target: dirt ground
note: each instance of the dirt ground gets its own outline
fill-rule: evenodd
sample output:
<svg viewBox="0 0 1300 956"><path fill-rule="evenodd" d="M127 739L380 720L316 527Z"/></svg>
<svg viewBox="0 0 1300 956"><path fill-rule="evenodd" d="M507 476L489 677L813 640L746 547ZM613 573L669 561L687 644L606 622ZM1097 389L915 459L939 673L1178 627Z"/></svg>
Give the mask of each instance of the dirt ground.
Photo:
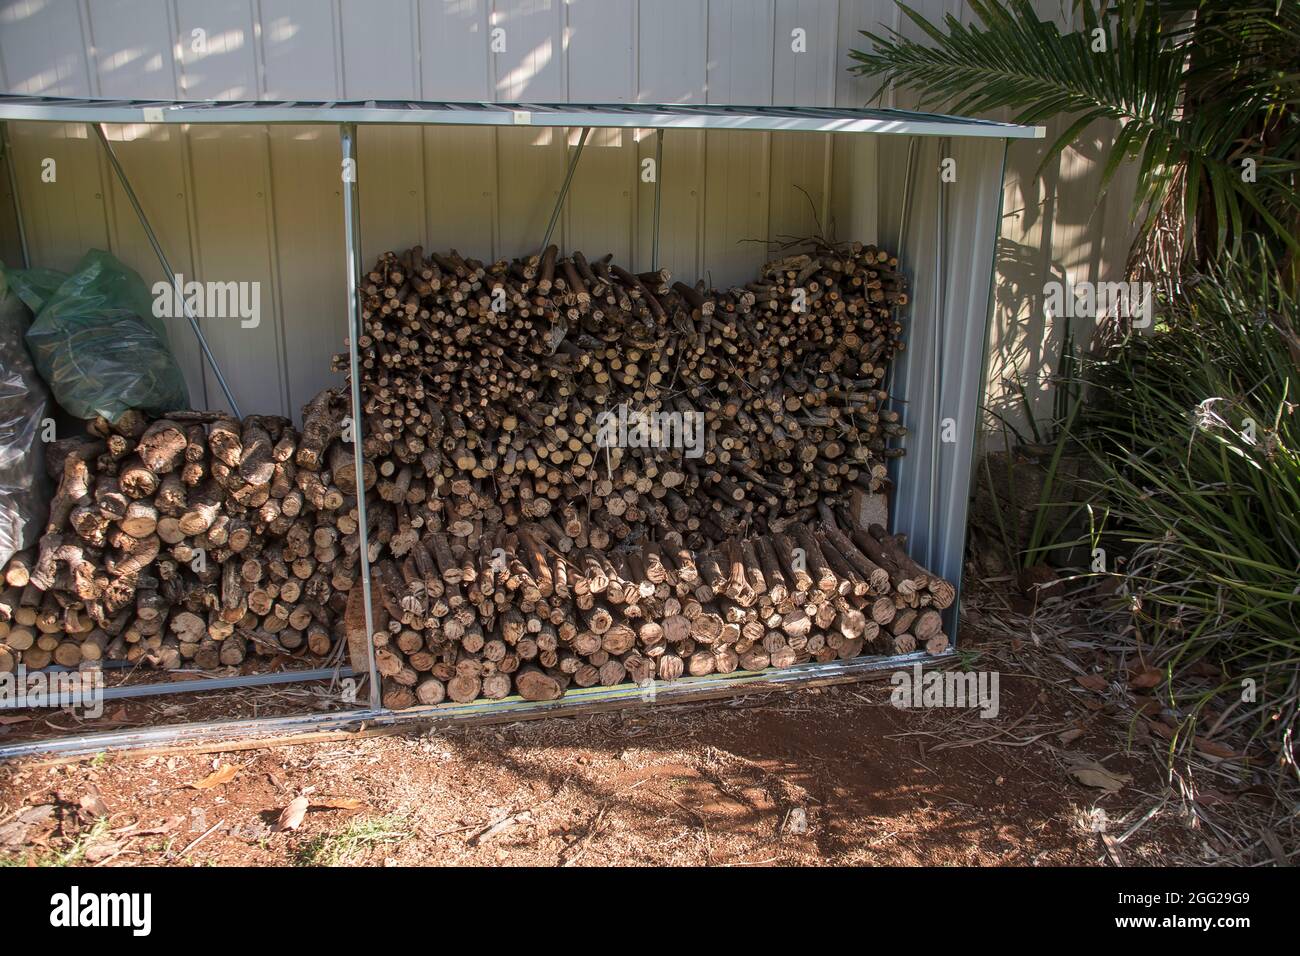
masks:
<svg viewBox="0 0 1300 956"><path fill-rule="evenodd" d="M701 865L828 864L1007 865L1115 863L1101 833L1127 829L1163 785L1147 755L1115 753L1108 742L1085 735L1064 748L1051 729L1069 716L1050 713L1029 680L1011 680L1002 686L1002 712L997 719L898 710L888 703L889 686L876 683L653 712L631 712L221 754L91 758L62 766L0 767L0 857L10 863L158 864L688 864ZM1171 816L1149 824L1114 851L1133 863L1153 864L1196 856L1199 837ZM1085 786L1069 775L1071 755L1082 755L1134 780L1117 793ZM310 804L299 828L278 830L279 816L300 795ZM199 789L206 778L235 771L230 781ZM30 818L18 840L13 823Z"/></svg>
<svg viewBox="0 0 1300 956"><path fill-rule="evenodd" d="M1114 684L1079 678L1086 668L1054 652L1043 624L1018 620L1010 637L1002 616L971 614L962 665L999 673L1000 709L994 718L968 708L897 708L888 679L688 706L652 706L584 717L432 730L220 753L106 754L61 764L30 760L0 766L0 864L11 865L680 865L1143 865L1285 862L1296 853L1258 823L1242 838L1223 814L1269 819L1270 793L1245 764L1223 759L1208 770L1168 767L1162 742L1139 725Z"/></svg>

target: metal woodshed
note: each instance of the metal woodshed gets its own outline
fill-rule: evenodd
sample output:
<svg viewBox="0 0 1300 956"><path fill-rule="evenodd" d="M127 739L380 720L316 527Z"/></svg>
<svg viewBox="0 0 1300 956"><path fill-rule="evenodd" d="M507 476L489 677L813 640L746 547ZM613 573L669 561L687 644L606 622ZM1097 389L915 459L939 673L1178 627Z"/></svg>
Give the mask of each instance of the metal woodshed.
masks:
<svg viewBox="0 0 1300 956"><path fill-rule="evenodd" d="M0 96L0 121L81 124L96 131L168 281L173 271L105 131L113 125L204 127L219 135L223 127L300 125L333 128L338 134L341 175L343 260L352 369L357 370L356 334L361 312L356 280L361 273L360 216L367 181L365 153L358 153L357 127L528 127L580 131L555 201L538 183L527 198L550 211L547 240L560 217L572 181L582 175L581 157L591 130L656 130L656 148L675 130L724 130L750 133L843 135L870 148L834 153L841 160L823 171L822 220L835 222L837 238L874 241L897 252L913 286L904 321L906 349L894 365L890 389L909 431L905 456L892 462L891 530L907 535L912 556L959 585L959 598L946 613L947 632L956 640L962 558L992 296L993 272L1008 140L1042 137L1041 128L899 110L705 105L456 103L403 100L333 101L169 101ZM143 746L153 742L346 728L366 723L435 718L509 719L529 714L615 706L645 694L637 686L577 690L554 702L491 701L387 711L380 705L372 651L369 707L335 713L171 726L143 731L101 734L0 748L0 758L40 751L78 752ZM926 659L921 653L899 657L873 657L759 673L690 678L657 687L658 701L718 696L754 683L833 681ZM186 691L321 679L341 672L320 670L204 680ZM229 409L240 411L238 390L227 383L195 317L186 316ZM654 176L654 235L647 267L657 266L662 183L674 174L669 163ZM108 689L108 697L179 692L176 683ZM370 581L364 543L364 491L358 487L362 535L362 586L369 613ZM741 168L732 192L740 197L762 169ZM352 399L359 404L359 382L353 374ZM503 252L526 255L539 245ZM277 242L291 245L294 237L280 234ZM626 187L638 188L633 168ZM739 278L723 273L714 282Z"/></svg>

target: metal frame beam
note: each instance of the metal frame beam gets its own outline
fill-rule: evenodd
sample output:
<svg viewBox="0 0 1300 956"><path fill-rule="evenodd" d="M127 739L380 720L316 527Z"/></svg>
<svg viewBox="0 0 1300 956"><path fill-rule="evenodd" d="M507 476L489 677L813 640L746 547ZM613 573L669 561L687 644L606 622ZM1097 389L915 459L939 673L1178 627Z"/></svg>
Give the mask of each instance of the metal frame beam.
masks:
<svg viewBox="0 0 1300 956"><path fill-rule="evenodd" d="M337 679L354 676L350 666L296 671L282 671L278 673L242 675L230 677L201 677L192 681L136 684L102 688L91 696L104 701L186 693L201 693L223 690ZM7 700L0 700L0 710L24 709L30 706L50 706L46 705L29 705L22 696ZM80 705L85 694L78 694L74 700L60 700L59 706ZM65 673L70 673L70 669L61 669Z"/></svg>
<svg viewBox="0 0 1300 956"><path fill-rule="evenodd" d="M570 716L641 704L670 705L754 693L797 689L865 680L912 666L933 667L955 659L955 653L934 656L916 652L898 657L867 657L821 664L811 663L785 669L688 678L646 686L626 685L573 689L556 701L526 701L517 696L495 701L481 700L465 704L447 703L395 711L378 708L338 713L182 724L130 731L117 731L17 743L0 747L0 762L42 756L73 757L109 751L127 751L163 747L222 744L228 750L232 740L259 740L278 735L356 732L370 728L510 722L551 715Z"/></svg>
<svg viewBox="0 0 1300 956"><path fill-rule="evenodd" d="M1045 128L914 111L874 108L743 106L711 104L570 104L443 102L411 100L363 101L214 101L93 99L9 94L0 96L0 119L65 122L173 124L339 124L652 128L715 129L779 132L870 133L886 135L963 136L987 138L1044 138Z"/></svg>
<svg viewBox="0 0 1300 956"><path fill-rule="evenodd" d="M661 211L662 158L664 135L664 129L656 129L655 174L655 183L653 213L653 226L651 260L651 272L659 270L659 254Z"/></svg>
<svg viewBox="0 0 1300 956"><path fill-rule="evenodd" d="M590 127L583 127L581 135L575 151L568 164L566 175L560 190L539 251L539 255L545 252L548 247L555 228L557 224L583 151L590 132Z"/></svg>
<svg viewBox="0 0 1300 956"><path fill-rule="evenodd" d="M359 168L357 160L357 129L355 124L341 124L339 128L342 163L345 259L349 302L349 372L351 407L351 436L353 444L362 592L364 605L370 705L377 710L382 707L382 696L376 661L372 629L374 621L368 534L368 524L364 478L363 424L358 343L364 329L359 280L362 271L359 197L358 190Z"/></svg>

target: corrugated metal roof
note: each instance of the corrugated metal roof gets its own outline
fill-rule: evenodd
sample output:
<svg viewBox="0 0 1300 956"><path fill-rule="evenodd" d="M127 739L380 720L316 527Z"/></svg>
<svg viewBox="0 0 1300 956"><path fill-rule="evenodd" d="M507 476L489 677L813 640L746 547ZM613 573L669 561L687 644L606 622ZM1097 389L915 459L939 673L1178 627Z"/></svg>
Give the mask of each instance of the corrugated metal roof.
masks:
<svg viewBox="0 0 1300 956"><path fill-rule="evenodd" d="M710 105L491 103L402 100L312 101L203 101L91 99L0 94L0 119L67 122L200 124L323 123L459 125L719 129L937 136L960 136L1010 139L1043 138L1044 128L902 110L853 108Z"/></svg>

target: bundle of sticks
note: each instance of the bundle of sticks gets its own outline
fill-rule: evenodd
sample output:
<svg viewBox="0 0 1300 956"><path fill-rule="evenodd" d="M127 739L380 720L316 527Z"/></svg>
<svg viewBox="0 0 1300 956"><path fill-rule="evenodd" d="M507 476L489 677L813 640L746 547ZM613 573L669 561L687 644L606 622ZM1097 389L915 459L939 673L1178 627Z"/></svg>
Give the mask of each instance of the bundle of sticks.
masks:
<svg viewBox="0 0 1300 956"><path fill-rule="evenodd" d="M847 532L827 509L819 525L792 524L785 532L728 539L703 552L686 548L676 533L636 547L606 551L580 548L554 524L499 527L462 543L440 531L418 541L403 560L384 557L373 567L374 617L368 628L359 586L351 591L345 627L354 668L366 668L366 634L372 637L385 707L393 708L517 695L530 700L555 700L570 686L615 685L854 658L868 646L876 653L944 652L948 646L940 612L954 601L953 586L918 567L881 527Z"/></svg>
<svg viewBox="0 0 1300 956"><path fill-rule="evenodd" d="M0 596L0 670L118 659L165 667L238 665L250 654L326 657L334 646L336 625L356 574L342 552L347 516L337 513L354 499L350 477L299 466L299 461L313 462L312 447L284 418L255 415L241 421L216 413L183 411L152 421L132 411L112 425L101 419L88 423L88 435L52 443L46 464L58 482L45 532L36 550L16 554L4 568L4 589Z"/></svg>
<svg viewBox="0 0 1300 956"><path fill-rule="evenodd" d="M902 452L888 443L904 432L882 386L890 358L903 346L893 308L907 303L906 285L895 257L872 246L815 244L813 251L767 263L755 282L721 291L672 281L666 270L636 275L604 258L590 262L580 253L561 258L553 245L540 256L486 264L455 253L425 255L420 247L383 255L363 281L364 334L359 340L367 451L380 479L420 485L443 504L452 531L475 519L512 526L581 505L588 540L596 548L678 530L693 547L813 518L819 501L840 502L853 490L879 491L887 485L885 459Z"/></svg>

